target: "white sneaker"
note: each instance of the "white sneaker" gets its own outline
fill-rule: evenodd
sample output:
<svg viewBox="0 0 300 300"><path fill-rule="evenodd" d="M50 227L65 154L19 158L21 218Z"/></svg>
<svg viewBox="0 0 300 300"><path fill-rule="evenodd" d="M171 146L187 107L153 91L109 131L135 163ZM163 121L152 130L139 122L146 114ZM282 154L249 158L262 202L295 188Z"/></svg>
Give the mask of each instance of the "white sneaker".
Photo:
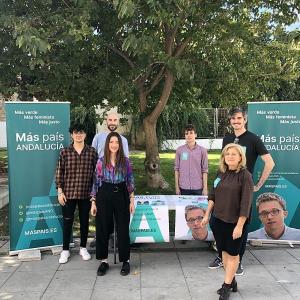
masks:
<svg viewBox="0 0 300 300"><path fill-rule="evenodd" d="M83 257L81 258L86 261L91 259L91 255L89 253L86 248L80 248L79 254Z"/></svg>
<svg viewBox="0 0 300 300"><path fill-rule="evenodd" d="M60 264L64 264L68 262L68 258L70 257L70 251L68 250L63 250L60 255L59 262Z"/></svg>

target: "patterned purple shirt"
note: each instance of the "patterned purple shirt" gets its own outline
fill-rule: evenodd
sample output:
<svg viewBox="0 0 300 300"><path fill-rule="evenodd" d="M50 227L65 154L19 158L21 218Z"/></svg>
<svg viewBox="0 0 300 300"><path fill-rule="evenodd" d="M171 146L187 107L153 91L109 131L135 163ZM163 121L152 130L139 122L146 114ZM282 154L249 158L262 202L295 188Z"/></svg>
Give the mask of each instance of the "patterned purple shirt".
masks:
<svg viewBox="0 0 300 300"><path fill-rule="evenodd" d="M183 189L192 190L203 189L203 173L208 173L208 158L207 151L204 147L197 145L191 150L186 144L177 148L176 153L174 170L179 172L179 187Z"/></svg>
<svg viewBox="0 0 300 300"><path fill-rule="evenodd" d="M95 197L99 187L101 187L102 183L102 182L115 183L117 184L125 181L129 195L134 191L134 180L131 163L127 157L125 157L126 161L126 174L120 173L122 172L117 172L117 168L112 166L110 163L107 167L103 167L103 157L102 157L98 159L98 160L95 171L94 182L91 194L92 197Z"/></svg>

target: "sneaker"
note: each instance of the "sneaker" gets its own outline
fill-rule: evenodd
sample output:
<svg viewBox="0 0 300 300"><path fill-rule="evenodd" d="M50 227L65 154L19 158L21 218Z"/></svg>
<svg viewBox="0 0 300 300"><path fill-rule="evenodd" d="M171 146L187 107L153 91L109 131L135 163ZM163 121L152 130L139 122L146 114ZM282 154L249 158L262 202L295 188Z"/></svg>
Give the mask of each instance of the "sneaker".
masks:
<svg viewBox="0 0 300 300"><path fill-rule="evenodd" d="M213 259L215 260L211 262L208 267L210 269L217 269L221 267L223 267L223 263L220 257L218 256L215 257L217 258Z"/></svg>
<svg viewBox="0 0 300 300"><path fill-rule="evenodd" d="M109 268L109 267L108 263L104 262L102 262L98 268L97 272L97 276L104 276Z"/></svg>
<svg viewBox="0 0 300 300"><path fill-rule="evenodd" d="M237 270L235 274L235 275L242 276L244 273L244 269L241 262L240 262Z"/></svg>
<svg viewBox="0 0 300 300"><path fill-rule="evenodd" d="M91 259L91 255L89 253L86 248L84 248L80 247L80 249L79 253L82 257L82 259L86 261Z"/></svg>
<svg viewBox="0 0 300 300"><path fill-rule="evenodd" d="M129 262L123 262L122 267L120 273L120 275L125 276L127 276L130 272L130 266Z"/></svg>
<svg viewBox="0 0 300 300"><path fill-rule="evenodd" d="M70 257L70 251L68 250L63 250L60 255L59 262L60 264L64 264L68 262L68 258Z"/></svg>

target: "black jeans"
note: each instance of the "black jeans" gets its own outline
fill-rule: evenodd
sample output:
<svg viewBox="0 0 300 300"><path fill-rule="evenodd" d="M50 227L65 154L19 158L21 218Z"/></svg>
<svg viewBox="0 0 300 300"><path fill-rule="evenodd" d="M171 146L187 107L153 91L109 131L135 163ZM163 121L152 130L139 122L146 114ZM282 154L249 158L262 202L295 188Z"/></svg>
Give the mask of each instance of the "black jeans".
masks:
<svg viewBox="0 0 300 300"><path fill-rule="evenodd" d="M186 189L182 189L180 188L181 195L202 195L202 193L203 189L191 190Z"/></svg>
<svg viewBox="0 0 300 300"><path fill-rule="evenodd" d="M69 250L69 246L71 237L72 230L74 219L74 213L76 208L76 204L78 204L79 215L80 225L80 237L81 241L80 243L80 247L86 247L87 240L89 227L89 214L91 206L91 202L87 199L68 199L66 203L62 208L63 218L63 250Z"/></svg>
<svg viewBox="0 0 300 300"><path fill-rule="evenodd" d="M130 248L129 225L130 219L129 202L130 204L127 188L125 182L118 184L113 184L104 182L97 192L96 201L97 210L96 221L96 258L100 260L108 258L108 242L111 225L114 217L115 218L118 243L119 261L124 262L128 261L130 257Z"/></svg>

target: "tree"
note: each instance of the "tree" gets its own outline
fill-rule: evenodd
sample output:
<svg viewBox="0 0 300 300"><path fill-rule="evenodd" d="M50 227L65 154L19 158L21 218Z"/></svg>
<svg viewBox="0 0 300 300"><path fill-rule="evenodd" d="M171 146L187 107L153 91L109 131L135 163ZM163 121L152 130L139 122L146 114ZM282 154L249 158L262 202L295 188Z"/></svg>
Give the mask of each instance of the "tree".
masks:
<svg viewBox="0 0 300 300"><path fill-rule="evenodd" d="M146 153L145 166L149 186L162 188L166 184L160 173L158 146L156 131L157 121L169 101L178 101L182 103L197 99L200 105L206 104L216 107L253 99L258 100L269 100L278 89L280 80L293 80L299 73L297 62L299 50L293 43L276 38L284 32L283 27L295 21L297 12L297 1L257 0L242 1L174 0L110 0L20 1L5 0L1 5L1 17L0 22L3 39L1 50L8 62L0 65L0 74L8 70L4 85L7 93L19 88L21 84L25 93L43 98L67 100L71 98L74 103L83 103L87 105L102 104L105 99L112 106L117 105L121 112L138 113L143 124L146 137ZM20 84L14 82L16 74L20 74Z"/></svg>

